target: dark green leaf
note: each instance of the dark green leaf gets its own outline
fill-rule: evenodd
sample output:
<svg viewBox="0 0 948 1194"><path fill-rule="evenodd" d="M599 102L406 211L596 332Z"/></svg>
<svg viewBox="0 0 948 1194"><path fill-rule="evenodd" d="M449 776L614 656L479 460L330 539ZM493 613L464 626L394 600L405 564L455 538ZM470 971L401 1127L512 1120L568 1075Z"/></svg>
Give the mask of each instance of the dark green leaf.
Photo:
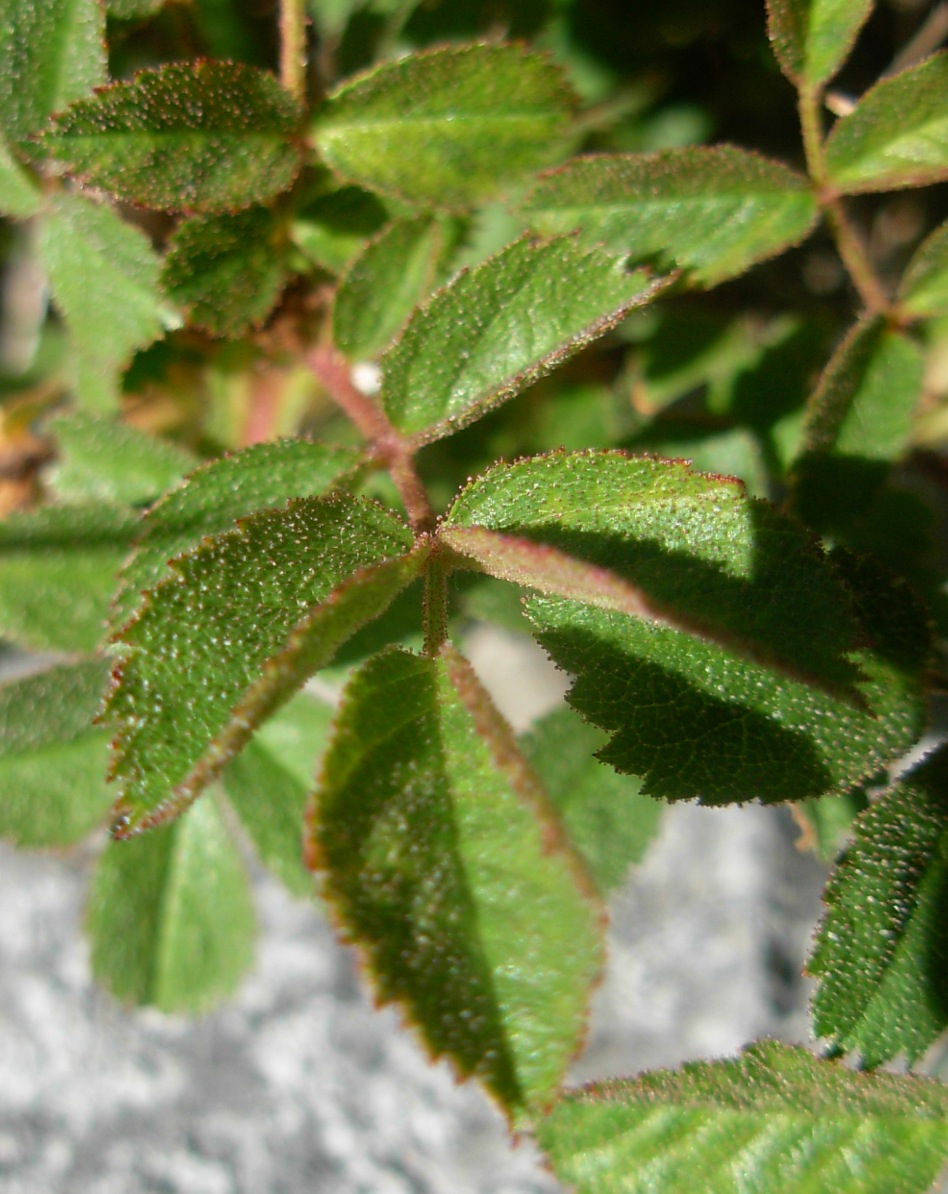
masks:
<svg viewBox="0 0 948 1194"><path fill-rule="evenodd" d="M107 0L108 16L123 20L128 20L147 16L161 8L169 0Z"/></svg>
<svg viewBox="0 0 948 1194"><path fill-rule="evenodd" d="M128 201L169 211L226 212L266 202L291 186L300 166L300 153L293 137L301 116L294 102L271 74L240 63L205 61L192 64L175 64L141 72L132 80L102 88L92 97L73 104L41 139L46 151L69 172Z"/></svg>
<svg viewBox="0 0 948 1194"><path fill-rule="evenodd" d="M283 252L278 240L278 227L271 212L267 208L255 207L238 213L197 217L181 222L171 241L162 277L163 284L172 299L188 310L190 323L218 336L235 337L263 322L276 304L285 281L286 269Z"/></svg>
<svg viewBox="0 0 948 1194"><path fill-rule="evenodd" d="M378 197L355 186L346 186L321 195L305 207L298 215L292 226L293 242L308 260L334 273L345 269L363 248L368 238L381 230L390 219L390 213Z"/></svg>
<svg viewBox="0 0 948 1194"><path fill-rule="evenodd" d="M841 691L851 685L856 673L843 654L856 641L845 592L809 536L766 503L748 498L737 480L692 472L685 463L601 452L552 453L493 468L462 491L444 520L443 537L454 550L474 558L486 572L514 582L633 617L655 620L713 639L717 643Z"/></svg>
<svg viewBox="0 0 948 1194"><path fill-rule="evenodd" d="M846 193L884 191L902 187L918 187L948 178L948 113L944 100L948 85L948 52L933 56L920 64L881 81L862 98L851 114L841 118L833 128L826 145L826 162L830 181Z"/></svg>
<svg viewBox="0 0 948 1194"><path fill-rule="evenodd" d="M604 893L624 882L630 865L640 861L659 827L662 805L641 793L641 782L633 776L622 776L593 757L607 737L567 708L560 708L545 716L522 738L522 748L561 816L568 835L585 859L590 872Z"/></svg>
<svg viewBox="0 0 948 1194"><path fill-rule="evenodd" d="M204 1010L233 991L252 961L255 918L243 863L212 799L205 799L173 825L131 841L111 841L100 862L92 894L89 916L93 973L118 999L137 1004L152 1004L166 1012L195 1012Z"/></svg>
<svg viewBox="0 0 948 1194"><path fill-rule="evenodd" d="M98 660L62 666L7 682L0 689L0 835L23 847L67 846L77 841L104 822L112 798L106 787L107 733L92 726L105 689L107 670L103 662Z"/></svg>
<svg viewBox="0 0 948 1194"><path fill-rule="evenodd" d="M736 481L691 473L681 462L631 458L618 453L557 454L497 467L464 490L444 520L443 540L493 574L556 596L530 597L525 605L540 640L560 666L578 676L568 699L585 717L614 735L598 756L624 772L642 776L649 795L714 803L799 799L852 787L912 746L924 722L921 682L930 649L925 620L907 591L873 568L839 558L845 586L805 532L764 502L747 498ZM849 608L850 591L856 596L863 637L873 648L848 652L857 639Z"/></svg>
<svg viewBox="0 0 948 1194"><path fill-rule="evenodd" d="M538 1125L537 1136L558 1177L579 1194L768 1194L775 1190L801 1194L926 1194L948 1157L948 1094L942 1085L923 1078L853 1073L837 1062L819 1060L801 1048L767 1041L751 1046L736 1060L689 1063L680 1070L652 1070L636 1080L614 1080L567 1093Z"/></svg>
<svg viewBox="0 0 948 1194"><path fill-rule="evenodd" d="M317 765L325 744L334 709L302 692L275 714L231 762L221 776L225 790L264 863L274 871L294 894L305 897L314 894L314 880L303 864L303 820L309 794L315 781Z"/></svg>
<svg viewBox="0 0 948 1194"><path fill-rule="evenodd" d="M935 230L918 249L909 264L903 276L900 291L900 302L910 314L924 317L948 314L948 220Z"/></svg>
<svg viewBox="0 0 948 1194"><path fill-rule="evenodd" d="M648 302L665 284L665 280L652 280L643 272L628 273L621 264L597 250L583 251L571 237L537 244L523 238L469 272L460 273L413 316L401 336L383 358L383 405L393 424L421 444L447 435L513 396L616 325L631 310Z"/></svg>
<svg viewBox="0 0 948 1194"><path fill-rule="evenodd" d="M558 67L545 57L515 45L473 45L441 49L388 61L340 87L318 112L311 137L326 162L345 179L418 203L458 207L470 206L496 193L502 186L556 159L576 103Z"/></svg>
<svg viewBox="0 0 948 1194"><path fill-rule="evenodd" d="M311 814L308 838L345 934L366 952L380 1000L402 1002L435 1056L448 1055L462 1076L478 1075L514 1120L552 1095L584 1034L587 999L601 962L601 912L583 868L561 834L556 816L517 750L511 733L487 700L467 662L449 648L437 660L392 650L372 659L354 677L346 693Z"/></svg>
<svg viewBox="0 0 948 1194"><path fill-rule="evenodd" d="M128 505L139 505L154 499L171 487L198 464L198 460L188 451L163 439L150 435L124 422L78 413L53 419L47 426L56 439L58 463L50 482L53 490L67 501L99 500Z"/></svg>
<svg viewBox="0 0 948 1194"><path fill-rule="evenodd" d="M812 849L822 861L832 862L849 834L852 823L857 815L868 806L864 787L840 795L802 801L793 810L795 818L801 826L803 833L798 843L799 849Z"/></svg>
<svg viewBox="0 0 948 1194"><path fill-rule="evenodd" d="M609 251L641 261L654 260L663 268L680 267L695 285L708 287L745 272L752 264L775 255L805 239L816 219L817 209L808 181L780 163L728 146L666 150L655 154L618 156L600 155L577 159L544 177L527 197L521 210L532 227L546 235L578 230L585 244L603 244Z"/></svg>
<svg viewBox="0 0 948 1194"><path fill-rule="evenodd" d="M359 453L301 440L286 440L257 445L203 466L149 511L142 523L135 552L122 573L122 585L112 609L109 626L116 633L136 610L142 594L165 576L167 561L197 546L207 536L219 534L231 528L237 520L265 507L282 506L289 498L326 493L359 463Z"/></svg>
<svg viewBox="0 0 948 1194"><path fill-rule="evenodd" d="M140 522L135 512L102 504L93 506L49 507L27 513L13 514L0 523L0 633L30 648L74 653L93 651L102 641L110 599L115 591L118 573Z"/></svg>
<svg viewBox="0 0 948 1194"><path fill-rule="evenodd" d="M389 345L406 321L412 310L434 287L439 259L445 247L442 226L433 219L422 217L414 220L396 221L367 245L349 268L336 293L333 311L333 335L336 346L353 361L366 360L376 356Z"/></svg>
<svg viewBox="0 0 948 1194"><path fill-rule="evenodd" d="M807 524L823 532L844 528L850 520L864 515L888 477L890 466L902 456L909 441L913 417L921 397L925 360L919 347L903 333L892 329L882 317L858 324L835 351L808 403L802 438L802 453L792 468L794 508Z"/></svg>
<svg viewBox="0 0 948 1194"><path fill-rule="evenodd" d="M0 126L15 140L23 140L42 126L47 117L84 95L106 80L105 12L98 0L0 0Z"/></svg>
<svg viewBox="0 0 948 1194"><path fill-rule="evenodd" d="M277 510L265 510L239 520L234 529L205 539L197 549L172 561L167 578L152 589L119 640L120 659L107 712L117 726L113 772L119 788L114 832L123 836L173 818L209 784L252 734L257 725L293 695L308 676L330 661L340 643L366 622L378 615L418 572L426 551L409 554L414 540L407 526L382 508L364 500L341 495L333 498L300 498Z"/></svg>
<svg viewBox="0 0 948 1194"><path fill-rule="evenodd" d="M873 0L768 0L769 30L775 54L784 72L792 81L810 88L818 87L829 81L847 58L859 32L873 8Z"/></svg>
<svg viewBox="0 0 948 1194"><path fill-rule="evenodd" d="M118 402L118 375L135 350L149 344L162 334L162 301L159 290L160 262L144 234L121 219L113 209L76 193L62 191L50 198L40 228L39 253L48 275L54 301L64 317L75 346L78 362L77 394L80 402L90 410L101 411L112 409Z"/></svg>
<svg viewBox="0 0 948 1194"><path fill-rule="evenodd" d="M815 1030L844 1049L858 1051L865 1064L874 1066L902 1054L912 1065L948 1026L948 752L943 748L894 785L881 802L869 808L855 822L855 839L834 872L824 896L828 907L807 971L821 979L813 1009Z"/></svg>
<svg viewBox="0 0 948 1194"><path fill-rule="evenodd" d="M42 197L37 181L31 178L19 164L2 138L0 136L0 214L16 218L26 218L36 214L41 205Z"/></svg>

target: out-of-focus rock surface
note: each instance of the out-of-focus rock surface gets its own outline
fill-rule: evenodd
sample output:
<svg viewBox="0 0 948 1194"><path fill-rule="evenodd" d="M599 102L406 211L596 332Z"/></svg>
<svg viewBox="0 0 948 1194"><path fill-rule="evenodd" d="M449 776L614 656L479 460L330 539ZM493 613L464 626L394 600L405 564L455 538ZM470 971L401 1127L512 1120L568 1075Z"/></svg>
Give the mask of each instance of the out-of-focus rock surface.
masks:
<svg viewBox="0 0 948 1194"><path fill-rule="evenodd" d="M457 1087L446 1065L430 1066L393 1010L375 1011L360 982L352 954L337 944L316 907L292 899L266 874L256 880L262 932L256 968L231 1003L196 1022L124 1009L91 985L81 927L92 846L80 856L60 858L0 850L0 1190L5 1194L539 1194L557 1190L528 1141L512 1147L501 1118L475 1087ZM799 972L819 910L822 869L794 847L795 832L785 812L754 807L721 811L681 806L668 810L660 838L614 902L610 968L596 996L588 1049L575 1068L577 1080L732 1053L748 1040L764 1035L806 1040L806 992ZM498 659L516 680L500 700L520 724L557 692L558 684L533 657L521 657L515 639L475 639L470 648L479 668L495 684Z"/></svg>

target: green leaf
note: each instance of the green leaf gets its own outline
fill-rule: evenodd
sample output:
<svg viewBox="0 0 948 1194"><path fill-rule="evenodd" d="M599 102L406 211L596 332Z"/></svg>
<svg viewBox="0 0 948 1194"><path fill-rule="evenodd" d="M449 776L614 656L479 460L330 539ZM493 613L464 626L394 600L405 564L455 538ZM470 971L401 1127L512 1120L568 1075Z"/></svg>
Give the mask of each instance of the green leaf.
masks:
<svg viewBox="0 0 948 1194"><path fill-rule="evenodd" d="M793 810L795 818L801 826L803 832L797 844L800 849L813 849L818 858L826 862L832 862L848 836L855 817L866 808L868 803L865 788L858 788L840 795L802 801Z"/></svg>
<svg viewBox="0 0 948 1194"><path fill-rule="evenodd" d="M94 651L102 640L110 600L116 587L117 576L139 524L137 513L102 504L43 508L32 512L12 514L0 523L0 633L31 649L81 653Z"/></svg>
<svg viewBox="0 0 948 1194"><path fill-rule="evenodd" d="M857 1051L867 1066L875 1066L902 1054L911 1066L948 1026L948 752L943 747L892 787L883 799L856 819L854 841L832 875L824 896L827 908L807 970L821 981L813 1006L815 1031L844 1049Z"/></svg>
<svg viewBox="0 0 948 1194"><path fill-rule="evenodd" d="M655 1070L632 1080L612 1080L567 1093L537 1126L537 1137L557 1176L579 1194L770 1194L774 1189L797 1194L926 1194L948 1157L948 1094L942 1085L923 1078L853 1073L838 1062L819 1060L802 1048L767 1041L750 1046L737 1060L687 1063L679 1070Z"/></svg>
<svg viewBox="0 0 948 1194"><path fill-rule="evenodd" d="M300 440L284 440L256 445L198 468L185 482L155 505L143 519L135 553L128 561L122 575L122 583L111 612L110 629L117 633L140 605L141 595L165 577L167 561L198 546L203 539L230 530L237 520L263 508L281 506L290 498L323 494L355 470L361 456L356 451Z"/></svg>
<svg viewBox="0 0 948 1194"><path fill-rule="evenodd" d="M302 692L276 713L230 763L222 775L223 786L263 862L275 872L292 892L303 897L312 896L314 891L313 877L303 864L303 821L309 795L315 780L317 765L327 739L334 709Z"/></svg>
<svg viewBox="0 0 948 1194"><path fill-rule="evenodd" d="M746 497L738 482L691 473L682 462L626 457L619 453L558 454L496 467L463 491L443 522L443 541L493 574L554 595L527 598L526 609L539 639L560 666L578 677L567 699L582 715L614 736L597 757L644 779L644 791L654 796L716 804L755 798L766 802L805 798L852 787L910 748L925 722L921 686L930 647L926 622L908 592L872 566L840 557L832 568L805 532L766 503ZM856 640L848 602L853 595L865 649L847 650ZM657 616L688 629L687 633L656 621Z"/></svg>
<svg viewBox="0 0 948 1194"><path fill-rule="evenodd" d="M147 16L161 8L169 0L107 0L107 10L110 17L122 20L129 20Z"/></svg>
<svg viewBox="0 0 948 1194"><path fill-rule="evenodd" d="M14 140L23 140L40 128L49 116L106 81L105 12L98 0L0 0L0 126Z"/></svg>
<svg viewBox="0 0 948 1194"><path fill-rule="evenodd" d="M56 439L58 464L50 480L51 489L65 500L75 502L99 500L127 505L139 505L151 501L170 488L198 464L198 460L188 451L166 440L148 434L127 423L82 413L55 418L47 426Z"/></svg>
<svg viewBox="0 0 948 1194"><path fill-rule="evenodd" d="M271 74L241 63L206 61L143 70L132 80L100 89L94 96L77 102L59 116L40 142L49 154L71 174L113 193L120 199L168 211L225 212L264 203L289 188L299 170L301 154L293 138L301 115L295 103Z"/></svg>
<svg viewBox="0 0 948 1194"><path fill-rule="evenodd" d="M817 209L808 181L781 164L730 146L669 149L658 153L620 156L600 155L576 159L545 176L524 200L521 210L532 228L546 235L578 230L585 244L603 244L610 252L657 262L660 268L682 268L692 284L708 288L802 241L815 224Z"/></svg>
<svg viewBox="0 0 948 1194"><path fill-rule="evenodd" d="M171 240L162 277L163 284L171 298L188 311L190 323L217 336L234 337L263 323L277 302L286 278L285 255L278 241L278 227L272 213L264 207L254 207L238 213L195 217L181 222Z"/></svg>
<svg viewBox="0 0 948 1194"><path fill-rule="evenodd" d="M158 284L161 263L144 234L121 219L113 209L77 193L61 192L49 198L39 237L39 254L46 270L55 303L69 328L79 359L78 397L83 406L100 412L116 406L118 372L128 363L134 351L156 340L162 333L162 301Z"/></svg>
<svg viewBox="0 0 948 1194"><path fill-rule="evenodd" d="M873 9L873 0L768 0L769 32L775 54L783 71L793 82L812 88L817 88L829 81L848 57L857 36Z"/></svg>
<svg viewBox="0 0 948 1194"><path fill-rule="evenodd" d="M71 845L105 822L111 799L105 783L107 763L107 733L92 726L105 688L106 668L101 660L55 667L5 683L0 691L0 834L27 848Z"/></svg>
<svg viewBox="0 0 948 1194"><path fill-rule="evenodd" d="M88 920L92 943L93 975L121 1000L137 1004L152 1004L166 1012L199 1012L233 991L252 961L255 918L245 869L213 799L200 802L175 824L131 841L111 841L100 862L95 879Z"/></svg>
<svg viewBox="0 0 948 1194"><path fill-rule="evenodd" d="M904 273L900 288L900 302L908 313L922 317L948 315L948 221L945 221L927 238L915 253Z"/></svg>
<svg viewBox="0 0 948 1194"><path fill-rule="evenodd" d="M456 552L474 559L486 572L510 581L630 616L664 622L785 669L792 675L804 675L838 692L848 689L857 674L842 653L856 640L845 593L810 537L766 503L748 498L737 480L692 472L685 462L632 457L620 452L554 453L494 467L463 489L443 520L442 537Z"/></svg>
<svg viewBox="0 0 948 1194"><path fill-rule="evenodd" d="M23 169L4 141L0 136L0 214L15 218L27 218L37 213L41 206L42 198L38 182Z"/></svg>
<svg viewBox="0 0 948 1194"><path fill-rule="evenodd" d="M327 164L345 179L420 204L457 208L476 204L529 172L556 160L576 105L559 68L544 56L510 44L443 48L386 62L339 87L317 113L311 138Z"/></svg>
<svg viewBox="0 0 948 1194"><path fill-rule="evenodd" d="M120 657L106 714L118 727L112 772L119 788L113 832L122 837L173 818L197 796L250 737L256 726L290 697L310 675L330 661L340 643L383 610L419 571L428 548L411 553L413 538L407 526L384 509L364 499L343 496L294 499L284 509L260 511L238 521L235 529L205 539L194 551L172 560L167 578L155 587L119 639Z"/></svg>
<svg viewBox="0 0 948 1194"><path fill-rule="evenodd" d="M402 1002L435 1056L448 1055L462 1076L477 1075L513 1119L551 1096L584 1035L588 996L601 964L601 912L583 868L566 843L554 813L519 754L510 731L487 700L467 662L448 647L437 660L391 649L369 661L355 676L346 692L310 816L309 845L324 878L324 889L348 938L365 952L381 1002Z"/></svg>
<svg viewBox="0 0 948 1194"><path fill-rule="evenodd" d="M844 193L883 191L904 187L917 187L948 179L948 111L944 99L948 85L948 51L929 58L920 64L881 81L864 96L850 114L838 120L826 142L826 163L830 181Z"/></svg>
<svg viewBox="0 0 948 1194"><path fill-rule="evenodd" d="M903 455L909 442L913 418L922 393L925 359L919 347L902 332L891 328L881 316L856 325L834 353L808 402L803 431L801 455L792 467L794 508L807 524L823 532L840 529L866 513L887 478L891 466Z"/></svg>
<svg viewBox="0 0 948 1194"><path fill-rule="evenodd" d="M389 345L406 321L413 308L433 289L444 244L442 225L428 217L393 222L382 234L372 240L352 263L337 289L333 310L333 335L336 346L353 361L372 359Z"/></svg>
<svg viewBox="0 0 948 1194"><path fill-rule="evenodd" d="M570 709L558 708L543 718L521 739L521 747L559 813L569 837L583 857L594 879L605 894L625 880L631 864L640 862L659 827L662 805L641 793L641 782L635 777L621 776L593 756L606 740L604 733L585 723Z"/></svg>
<svg viewBox="0 0 948 1194"><path fill-rule="evenodd" d="M643 272L628 273L620 263L596 250L581 250L570 237L537 244L523 238L469 272L460 273L413 316L401 336L382 359L383 376L382 401L390 421L420 444L448 435L514 395L615 326L631 310L648 302L667 282L652 280Z"/></svg>
<svg viewBox="0 0 948 1194"><path fill-rule="evenodd" d="M293 223L291 231L294 244L309 261L333 273L344 270L364 247L368 238L382 230L391 217L388 210L378 197L355 186L345 186L320 195L300 211Z"/></svg>

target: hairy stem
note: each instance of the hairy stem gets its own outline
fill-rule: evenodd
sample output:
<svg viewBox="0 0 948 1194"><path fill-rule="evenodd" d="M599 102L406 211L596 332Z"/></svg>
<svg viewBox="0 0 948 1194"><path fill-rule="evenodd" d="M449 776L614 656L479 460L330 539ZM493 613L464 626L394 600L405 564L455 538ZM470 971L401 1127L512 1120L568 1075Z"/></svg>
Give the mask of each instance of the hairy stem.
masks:
<svg viewBox="0 0 948 1194"><path fill-rule="evenodd" d="M299 102L304 103L306 95L306 23L305 0L280 0L280 80L284 88Z"/></svg>
<svg viewBox="0 0 948 1194"><path fill-rule="evenodd" d="M865 248L850 220L844 204L830 182L825 164L822 109L822 90L802 85L799 94L799 113L805 154L808 172L817 192L817 198L826 218L838 252L853 284L867 310L872 313L885 313L891 309L891 303L870 261Z"/></svg>
<svg viewBox="0 0 948 1194"><path fill-rule="evenodd" d="M369 455L379 466L388 470L397 489L414 530L426 534L434 529L437 520L414 464L414 449L389 421L380 406L353 384L347 362L341 354L326 345L311 349L307 358L309 366L325 388L328 395L357 428L369 443Z"/></svg>

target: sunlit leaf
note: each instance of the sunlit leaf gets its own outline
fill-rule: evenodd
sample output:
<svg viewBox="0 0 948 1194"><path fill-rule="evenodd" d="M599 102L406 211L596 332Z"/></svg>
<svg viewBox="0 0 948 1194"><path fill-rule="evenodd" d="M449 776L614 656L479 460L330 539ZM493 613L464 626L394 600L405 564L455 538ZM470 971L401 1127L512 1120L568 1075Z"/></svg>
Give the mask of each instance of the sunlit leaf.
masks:
<svg viewBox="0 0 948 1194"><path fill-rule="evenodd" d="M117 632L138 606L142 594L165 576L167 561L199 545L203 538L229 530L238 519L266 507L282 506L289 498L325 493L355 468L360 458L357 452L296 439L261 444L201 466L150 510L142 523L135 550L122 573L122 585L111 612L110 627Z"/></svg>
<svg viewBox="0 0 948 1194"><path fill-rule="evenodd" d="M113 84L76 103L58 117L40 143L65 170L123 199L168 211L225 212L264 203L289 187L300 167L300 154L293 137L300 117L295 103L271 74L240 63L207 61L172 65L139 72L133 80Z"/></svg>
<svg viewBox="0 0 948 1194"><path fill-rule="evenodd" d="M948 112L944 100L948 84L948 51L931 57L920 64L881 81L864 96L850 114L839 119L826 142L826 162L830 180L844 192L869 192L921 186L948 178Z"/></svg>
<svg viewBox="0 0 948 1194"><path fill-rule="evenodd" d="M819 1060L802 1048L767 1041L751 1046L736 1060L689 1063L680 1069L646 1072L637 1079L603 1082L564 1095L537 1127L537 1136L557 1176L579 1194L751 1194L769 1194L776 1189L800 1194L926 1194L948 1157L948 1096L943 1085L923 1078L853 1073L837 1062Z"/></svg>
<svg viewBox="0 0 948 1194"><path fill-rule="evenodd" d="M75 843L104 822L112 797L106 786L107 734L92 724L100 706L108 671L101 659L55 667L0 685L0 835L23 847L63 846Z"/></svg>
<svg viewBox="0 0 948 1194"><path fill-rule="evenodd" d="M130 841L111 841L101 859L93 888L88 920L92 943L92 965L94 976L121 1000L136 1004L152 1004L166 1012L195 1012L204 1010L233 991L251 963L256 925L247 877L238 852L212 798L201 801L175 824Z"/></svg>
<svg viewBox="0 0 948 1194"><path fill-rule="evenodd" d="M810 87L817 87L827 82L837 71L846 59L859 32L873 8L873 0L768 0L769 31L775 53L783 71L792 80Z"/></svg>
<svg viewBox="0 0 948 1194"><path fill-rule="evenodd" d="M331 499L304 498L242 518L233 530L205 538L197 549L172 561L167 577L148 593L142 607L120 635L118 665L106 714L117 725L112 772L118 787L114 832L125 836L174 817L213 780L266 716L288 700L308 676L330 661L340 643L383 610L417 573L425 553L409 554L413 539L407 525L367 500L340 495Z"/></svg>
<svg viewBox="0 0 948 1194"><path fill-rule="evenodd" d="M523 238L469 272L459 274L415 313L395 345L383 356L382 402L390 420L404 433L423 443L447 435L514 395L616 325L631 310L648 302L665 285L640 271L629 273L621 264L597 250L582 250L571 237L535 244Z"/></svg>
<svg viewBox="0 0 948 1194"><path fill-rule="evenodd" d="M846 1050L857 1051L867 1066L874 1066L900 1055L913 1064L948 1026L948 753L942 748L901 780L882 799L859 816L854 825L855 838L831 877L825 896L827 908L807 970L821 981L813 1006L815 1031Z"/></svg>
<svg viewBox="0 0 948 1194"><path fill-rule="evenodd" d="M0 136L0 214L16 218L24 218L34 215L39 210L42 201L39 186L27 173L16 160L4 140Z"/></svg>
<svg viewBox="0 0 948 1194"><path fill-rule="evenodd" d="M601 915L588 878L562 836L555 814L517 752L512 735L488 702L466 662L449 648L437 660L392 650L370 660L350 682L325 761L309 825L310 845L344 933L365 952L380 1000L401 1002L436 1056L447 1055L462 1075L477 1075L514 1119L551 1096L583 1035L588 995L601 961Z"/></svg>
<svg viewBox="0 0 948 1194"><path fill-rule="evenodd" d="M903 274L900 290L900 302L910 314L921 316L935 316L948 314L948 220L933 232L918 249Z"/></svg>
<svg viewBox="0 0 948 1194"><path fill-rule="evenodd" d="M667 149L658 153L620 156L600 155L578 158L542 178L520 207L531 227L547 235L577 230L584 242L639 261L655 261L661 269L681 268L695 285L710 287L802 241L813 226L818 212L808 181L782 164L730 146Z"/></svg>
<svg viewBox="0 0 948 1194"><path fill-rule="evenodd" d="M505 184L555 160L576 103L558 67L544 56L510 44L445 48L387 61L341 86L317 112L311 138L326 162L344 179L418 203L462 207L479 202L501 189Z"/></svg>

